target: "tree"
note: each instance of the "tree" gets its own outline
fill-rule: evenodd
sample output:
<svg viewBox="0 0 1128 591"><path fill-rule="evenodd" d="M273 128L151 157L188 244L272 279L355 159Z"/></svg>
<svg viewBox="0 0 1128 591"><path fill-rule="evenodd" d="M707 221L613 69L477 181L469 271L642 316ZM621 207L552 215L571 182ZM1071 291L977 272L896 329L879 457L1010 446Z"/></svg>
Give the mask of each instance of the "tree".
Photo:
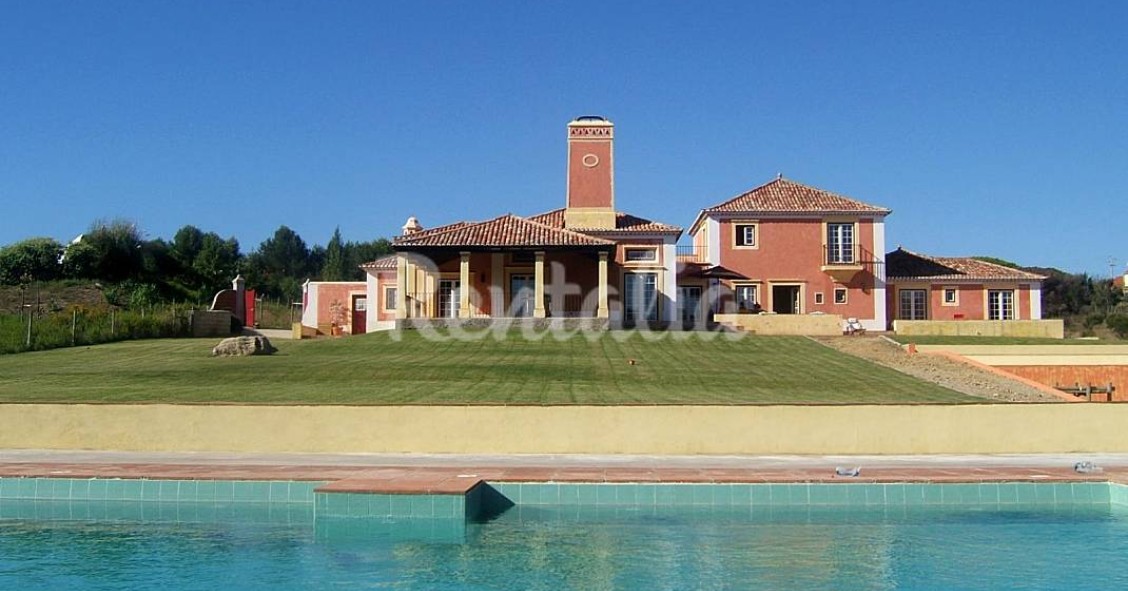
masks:
<svg viewBox="0 0 1128 591"><path fill-rule="evenodd" d="M11 285L21 284L27 277L45 281L53 280L61 276L62 270L59 259L63 249L62 244L51 238L31 238L0 248L0 283Z"/></svg>
<svg viewBox="0 0 1128 591"><path fill-rule="evenodd" d="M347 278L347 274L345 255L339 228L337 226L325 250L325 259L321 269L321 279L325 281L340 281Z"/></svg>
<svg viewBox="0 0 1128 591"><path fill-rule="evenodd" d="M71 277L86 279L93 279L116 282L139 277L143 269L144 260L141 233L134 223L119 219L110 221L96 221L88 232L66 248L63 256L64 268Z"/></svg>
<svg viewBox="0 0 1128 591"><path fill-rule="evenodd" d="M248 282L262 293L276 297L295 298L300 292L300 284L316 270L311 264L311 252L299 235L283 224L272 237L261 243L257 251L247 258Z"/></svg>

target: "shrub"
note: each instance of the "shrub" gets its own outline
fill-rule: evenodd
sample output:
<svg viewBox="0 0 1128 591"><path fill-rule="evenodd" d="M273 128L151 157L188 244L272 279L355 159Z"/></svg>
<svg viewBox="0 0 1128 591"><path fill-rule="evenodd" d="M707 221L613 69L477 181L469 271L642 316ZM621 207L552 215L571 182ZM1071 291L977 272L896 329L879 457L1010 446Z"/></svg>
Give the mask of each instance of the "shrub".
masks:
<svg viewBox="0 0 1128 591"><path fill-rule="evenodd" d="M1105 320L1106 326L1116 334L1120 338L1128 338L1128 314L1120 314L1119 313L1109 315Z"/></svg>
<svg viewBox="0 0 1128 591"><path fill-rule="evenodd" d="M1083 325L1087 329L1092 329L1105 321L1105 314L1098 312L1093 312L1084 317Z"/></svg>

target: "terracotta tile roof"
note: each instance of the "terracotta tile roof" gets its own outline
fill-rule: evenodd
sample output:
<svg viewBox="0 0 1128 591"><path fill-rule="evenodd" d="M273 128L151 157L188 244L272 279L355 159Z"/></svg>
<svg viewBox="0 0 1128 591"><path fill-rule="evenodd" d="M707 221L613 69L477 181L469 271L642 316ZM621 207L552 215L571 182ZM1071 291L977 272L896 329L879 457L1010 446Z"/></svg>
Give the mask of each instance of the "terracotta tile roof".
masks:
<svg viewBox="0 0 1128 591"><path fill-rule="evenodd" d="M861 202L847 197L779 177L767 183L720 204L704 209L704 213L723 212L854 212L888 214L891 210Z"/></svg>
<svg viewBox="0 0 1128 591"><path fill-rule="evenodd" d="M999 281L1004 280L1039 281L1045 279L1045 276L968 257L937 257L920 254L901 248L886 255L887 279L973 280Z"/></svg>
<svg viewBox="0 0 1128 591"><path fill-rule="evenodd" d="M388 255L367 263L359 265L360 268L368 270L397 270L397 264L396 255Z"/></svg>
<svg viewBox="0 0 1128 591"><path fill-rule="evenodd" d="M474 222L460 221L453 223L421 230L409 235L412 239L416 239L462 227L472 224Z"/></svg>
<svg viewBox="0 0 1128 591"><path fill-rule="evenodd" d="M616 212L616 229L580 228L571 228L571 230L579 232L604 234L619 233L663 234L678 234L682 233L682 228L650 220L622 212ZM565 226L565 208L561 208L550 211L527 218L562 230Z"/></svg>
<svg viewBox="0 0 1128 591"><path fill-rule="evenodd" d="M392 244L397 247L515 247L588 246L612 246L613 242L581 233L554 227L536 221L509 214L488 221L454 224L442 231L423 232L396 238Z"/></svg>

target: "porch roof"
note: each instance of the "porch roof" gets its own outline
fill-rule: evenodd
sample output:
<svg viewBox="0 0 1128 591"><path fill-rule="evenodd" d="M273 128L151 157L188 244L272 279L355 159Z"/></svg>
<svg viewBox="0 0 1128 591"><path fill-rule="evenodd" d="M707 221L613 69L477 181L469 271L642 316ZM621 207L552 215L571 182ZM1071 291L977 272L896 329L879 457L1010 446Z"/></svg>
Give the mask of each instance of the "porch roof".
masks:
<svg viewBox="0 0 1128 591"><path fill-rule="evenodd" d="M418 247L441 248L490 248L589 247L612 248L614 242L582 233L556 227L511 214L507 214L484 222L463 222L397 238L393 242L393 247L398 250L408 250Z"/></svg>
<svg viewBox="0 0 1128 591"><path fill-rule="evenodd" d="M360 269L371 270L397 270L397 261L395 255L388 255L375 260L359 265Z"/></svg>
<svg viewBox="0 0 1128 591"><path fill-rule="evenodd" d="M887 280L907 279L930 280L1036 281L1045 280L1045 276L968 257L936 257L913 252L902 248L886 254Z"/></svg>

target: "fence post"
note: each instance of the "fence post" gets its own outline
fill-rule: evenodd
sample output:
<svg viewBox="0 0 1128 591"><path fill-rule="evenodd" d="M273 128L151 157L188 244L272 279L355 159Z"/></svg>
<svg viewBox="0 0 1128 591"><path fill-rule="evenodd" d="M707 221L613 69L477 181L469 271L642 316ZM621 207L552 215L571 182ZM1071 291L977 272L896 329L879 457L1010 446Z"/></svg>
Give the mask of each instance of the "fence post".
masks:
<svg viewBox="0 0 1128 591"><path fill-rule="evenodd" d="M72 334L71 345L74 346L76 345L76 340L77 318L77 308L72 311Z"/></svg>
<svg viewBox="0 0 1128 591"><path fill-rule="evenodd" d="M115 327L116 329L116 309L111 308L111 327L110 325L111 333L111 340L116 336Z"/></svg>
<svg viewBox="0 0 1128 591"><path fill-rule="evenodd" d="M27 320L26 343L26 348L30 350L31 347L33 318L31 305L29 303L27 306L27 312L28 316Z"/></svg>

